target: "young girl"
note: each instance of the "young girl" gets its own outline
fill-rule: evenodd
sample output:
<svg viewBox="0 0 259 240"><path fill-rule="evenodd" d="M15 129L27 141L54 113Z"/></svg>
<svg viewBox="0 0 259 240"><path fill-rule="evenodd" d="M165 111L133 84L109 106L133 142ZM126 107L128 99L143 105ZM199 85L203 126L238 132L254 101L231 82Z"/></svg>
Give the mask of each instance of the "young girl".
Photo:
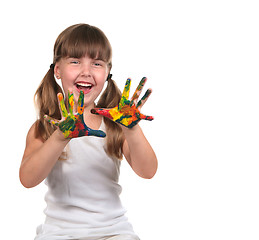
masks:
<svg viewBox="0 0 259 240"><path fill-rule="evenodd" d="M125 211L121 204L119 197L122 188L118 185L120 161L124 155L126 159L136 174L144 178L152 178L157 170L157 160L154 152L137 123L142 119L152 120L152 117L145 116L139 111L152 91L147 91L143 98L138 102L138 98L146 79L142 79L131 100L128 100L130 84L130 79L128 79L122 96L111 76L110 72L112 65L111 57L112 53L109 41L100 29L86 24L78 24L65 29L58 37L55 43L53 63L45 76L36 92L35 97L39 112L39 118L32 126L27 135L26 146L20 169L20 181L27 188L35 187L45 179L48 189L45 199L47 204L45 211L46 217L45 223L38 227L36 240L77 239L91 240L100 239L139 239L125 216ZM95 101L107 80L107 86L96 106ZM56 82L55 78L61 81L65 96L63 97L62 90Z"/></svg>

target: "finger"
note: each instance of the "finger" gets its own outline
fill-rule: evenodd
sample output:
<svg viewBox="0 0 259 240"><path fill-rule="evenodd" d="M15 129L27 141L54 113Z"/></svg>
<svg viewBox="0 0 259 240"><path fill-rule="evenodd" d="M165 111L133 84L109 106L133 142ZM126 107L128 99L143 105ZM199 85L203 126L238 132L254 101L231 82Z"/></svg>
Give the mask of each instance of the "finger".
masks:
<svg viewBox="0 0 259 240"><path fill-rule="evenodd" d="M125 85L124 90L122 94L122 98L123 96L126 100L127 99L129 98L129 94L131 82L131 80L132 79L128 78Z"/></svg>
<svg viewBox="0 0 259 240"><path fill-rule="evenodd" d="M106 133L101 130L94 130L89 128L88 130L88 134L86 135L90 136L103 137L103 138L106 137Z"/></svg>
<svg viewBox="0 0 259 240"><path fill-rule="evenodd" d="M45 120L53 125L58 126L59 124L59 120L57 120L53 118L49 117L51 116L45 115L44 114L44 118Z"/></svg>
<svg viewBox="0 0 259 240"><path fill-rule="evenodd" d="M69 90L68 92L68 108L71 115L75 115L73 114L74 106L74 99L73 92L72 94Z"/></svg>
<svg viewBox="0 0 259 240"><path fill-rule="evenodd" d="M82 91L80 91L80 94L78 100L78 109L77 110L80 115L83 114L84 110L84 92Z"/></svg>
<svg viewBox="0 0 259 240"><path fill-rule="evenodd" d="M152 89L148 89L144 95L139 102L138 102L136 107L139 108L141 108L145 103L151 94L152 93Z"/></svg>
<svg viewBox="0 0 259 240"><path fill-rule="evenodd" d="M140 82L138 86L135 91L131 100L131 103L135 103L136 106L136 104L138 99L142 91L143 87L145 84L147 80L147 78L145 77L143 77Z"/></svg>
<svg viewBox="0 0 259 240"><path fill-rule="evenodd" d="M63 97L63 94L62 93L58 93L57 96L59 101L59 105L62 115L62 116L66 118L68 115L65 105Z"/></svg>
<svg viewBox="0 0 259 240"><path fill-rule="evenodd" d="M113 118L110 113L110 109L96 108L92 109L91 108L91 112L92 114L101 115L111 119L113 119Z"/></svg>
<svg viewBox="0 0 259 240"><path fill-rule="evenodd" d="M150 121L154 120L154 117L153 116L149 116L141 114L140 113L140 118L144 120L149 120Z"/></svg>
<svg viewBox="0 0 259 240"><path fill-rule="evenodd" d="M131 84L131 80L132 79L128 78L125 85L122 95L119 105L118 109L119 111L122 107L122 106L126 105L125 104L124 105L125 101L127 101L129 97L130 87Z"/></svg>

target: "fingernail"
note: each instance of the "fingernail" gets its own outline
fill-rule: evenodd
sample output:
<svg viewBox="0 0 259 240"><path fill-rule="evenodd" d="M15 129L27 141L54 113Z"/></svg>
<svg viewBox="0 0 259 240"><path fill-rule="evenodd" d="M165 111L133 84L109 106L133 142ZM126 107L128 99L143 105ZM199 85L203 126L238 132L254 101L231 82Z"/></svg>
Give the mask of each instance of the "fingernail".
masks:
<svg viewBox="0 0 259 240"><path fill-rule="evenodd" d="M62 93L58 93L58 98L60 101L64 98L63 97Z"/></svg>

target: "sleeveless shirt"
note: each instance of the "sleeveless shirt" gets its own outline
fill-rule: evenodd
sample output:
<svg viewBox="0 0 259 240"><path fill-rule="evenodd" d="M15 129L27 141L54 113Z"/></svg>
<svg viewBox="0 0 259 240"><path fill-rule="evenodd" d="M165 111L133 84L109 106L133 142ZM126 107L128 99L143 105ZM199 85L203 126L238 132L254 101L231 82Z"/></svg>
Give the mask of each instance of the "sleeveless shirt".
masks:
<svg viewBox="0 0 259 240"><path fill-rule="evenodd" d="M37 235L35 240L80 239L90 239L92 240L107 236L125 234L136 236L131 225L128 221L125 215L126 212L121 203L119 196L121 192L121 187L118 183L120 170L120 160L109 157L105 151L105 138L91 136L77 138L71 139L65 149L67 156L67 160L59 160L55 165L45 181L48 188L45 198L47 205L45 211L46 219L44 224L40 225L37 229ZM100 129L105 131L105 125L103 120Z"/></svg>

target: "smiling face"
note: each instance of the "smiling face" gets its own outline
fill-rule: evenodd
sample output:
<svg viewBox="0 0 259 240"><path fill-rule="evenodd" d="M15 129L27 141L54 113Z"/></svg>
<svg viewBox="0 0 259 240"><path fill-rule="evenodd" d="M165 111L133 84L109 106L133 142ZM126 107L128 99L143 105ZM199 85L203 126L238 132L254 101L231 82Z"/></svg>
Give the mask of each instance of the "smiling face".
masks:
<svg viewBox="0 0 259 240"><path fill-rule="evenodd" d="M102 60L97 59L93 59L87 56L79 58L71 58L73 57L62 58L56 63L54 71L57 78L61 79L62 85L66 95L67 95L69 89L73 93L76 99L78 99L81 90L85 93L84 102L85 106L93 106L95 100L99 95L103 88L106 79L109 72L109 67L108 69L107 63Z"/></svg>
<svg viewBox="0 0 259 240"><path fill-rule="evenodd" d="M77 24L66 29L60 34L55 42L53 64L55 64L54 72L56 77L62 81L62 85L66 95L69 90L73 92L76 100L78 98L80 90L83 90L85 94L84 102L85 106L93 105L95 100L100 93L111 68L112 50L109 41L101 30L93 26L86 24Z"/></svg>

